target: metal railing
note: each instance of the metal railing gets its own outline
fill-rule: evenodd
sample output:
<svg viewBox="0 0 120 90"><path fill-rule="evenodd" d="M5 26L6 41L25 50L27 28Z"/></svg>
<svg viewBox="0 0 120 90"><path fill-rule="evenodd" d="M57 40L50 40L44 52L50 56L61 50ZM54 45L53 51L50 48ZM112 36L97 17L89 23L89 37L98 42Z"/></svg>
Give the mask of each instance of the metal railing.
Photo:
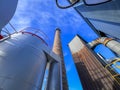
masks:
<svg viewBox="0 0 120 90"><path fill-rule="evenodd" d="M33 37L35 35L39 37L44 41L45 39L45 42L49 45L50 44L50 40L46 34L41 30L36 28L30 27L28 27L23 29L19 32L24 32L22 33L27 32L33 34Z"/></svg>
<svg viewBox="0 0 120 90"><path fill-rule="evenodd" d="M7 27L5 27L1 30L1 34L3 37L4 38L0 39L0 43L1 42L9 38L10 38L13 33L18 33L14 26L9 22L8 24L10 27L11 29L12 27L13 32L12 34L11 30L8 30Z"/></svg>

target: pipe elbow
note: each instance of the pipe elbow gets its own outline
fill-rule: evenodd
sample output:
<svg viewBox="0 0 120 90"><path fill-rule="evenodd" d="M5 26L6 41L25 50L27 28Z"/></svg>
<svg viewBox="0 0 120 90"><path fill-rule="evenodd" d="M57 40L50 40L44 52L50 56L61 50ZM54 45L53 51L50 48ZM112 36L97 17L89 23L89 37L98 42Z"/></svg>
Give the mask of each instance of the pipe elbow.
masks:
<svg viewBox="0 0 120 90"><path fill-rule="evenodd" d="M110 41L114 39L112 38L105 37L101 37L89 43L88 44L91 48L99 44L104 44L106 47L106 44Z"/></svg>
<svg viewBox="0 0 120 90"><path fill-rule="evenodd" d="M106 44L110 41L114 39L112 38L104 37L100 37L99 39L98 37L98 42L105 45L106 47Z"/></svg>

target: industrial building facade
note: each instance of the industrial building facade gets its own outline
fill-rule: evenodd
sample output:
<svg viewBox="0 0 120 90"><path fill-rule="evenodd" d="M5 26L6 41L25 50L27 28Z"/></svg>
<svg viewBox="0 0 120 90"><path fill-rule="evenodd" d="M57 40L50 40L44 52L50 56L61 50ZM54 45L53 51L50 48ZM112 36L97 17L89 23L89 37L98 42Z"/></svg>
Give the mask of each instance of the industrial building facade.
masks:
<svg viewBox="0 0 120 90"><path fill-rule="evenodd" d="M105 68L104 67L100 61L101 58L97 56L98 55L94 53L88 46L79 36L75 36L71 42L69 43L69 47L71 51L76 67L84 90L119 90L120 88L120 86L118 82L114 79L113 78L110 72Z"/></svg>

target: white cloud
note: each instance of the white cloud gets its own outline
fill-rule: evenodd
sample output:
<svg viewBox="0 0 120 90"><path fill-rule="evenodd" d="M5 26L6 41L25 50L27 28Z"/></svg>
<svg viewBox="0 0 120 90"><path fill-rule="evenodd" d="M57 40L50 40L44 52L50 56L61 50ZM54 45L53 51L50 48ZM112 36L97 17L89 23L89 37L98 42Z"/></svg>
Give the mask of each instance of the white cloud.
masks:
<svg viewBox="0 0 120 90"><path fill-rule="evenodd" d="M78 26L77 24L79 23L80 26L80 19L79 15L76 14L73 10L74 9L70 9L62 10L56 7L55 2L54 0L50 1L52 0L44 0L46 1L42 0L19 0L18 6L15 14L12 20L11 21L15 26L18 29L29 26L30 26L34 25L31 23L35 22L36 23L38 28L43 28L44 30L44 28L56 25L56 27L59 26L59 27L63 27L74 26L74 28L73 29ZM64 31L67 33L65 29ZM68 18L69 15L69 20ZM75 24L76 22L76 26Z"/></svg>

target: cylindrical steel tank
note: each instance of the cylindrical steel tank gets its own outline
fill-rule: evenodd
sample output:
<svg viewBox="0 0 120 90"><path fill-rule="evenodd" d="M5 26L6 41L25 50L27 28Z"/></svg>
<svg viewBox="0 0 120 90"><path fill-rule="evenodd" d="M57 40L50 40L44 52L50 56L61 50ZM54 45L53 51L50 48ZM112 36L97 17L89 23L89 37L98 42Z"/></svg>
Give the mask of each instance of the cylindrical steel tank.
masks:
<svg viewBox="0 0 120 90"><path fill-rule="evenodd" d="M16 33L12 35L11 36L11 37L6 40L2 42L0 42L0 90L41 90L41 88L43 80L45 70L47 61L46 57L43 51L44 46L46 46L45 41L44 43L43 39L38 36L34 34L22 31L23 32Z"/></svg>
<svg viewBox="0 0 120 90"><path fill-rule="evenodd" d="M62 90L60 86L60 63L54 62L51 63L51 64L49 76L51 78L49 78L47 90Z"/></svg>

